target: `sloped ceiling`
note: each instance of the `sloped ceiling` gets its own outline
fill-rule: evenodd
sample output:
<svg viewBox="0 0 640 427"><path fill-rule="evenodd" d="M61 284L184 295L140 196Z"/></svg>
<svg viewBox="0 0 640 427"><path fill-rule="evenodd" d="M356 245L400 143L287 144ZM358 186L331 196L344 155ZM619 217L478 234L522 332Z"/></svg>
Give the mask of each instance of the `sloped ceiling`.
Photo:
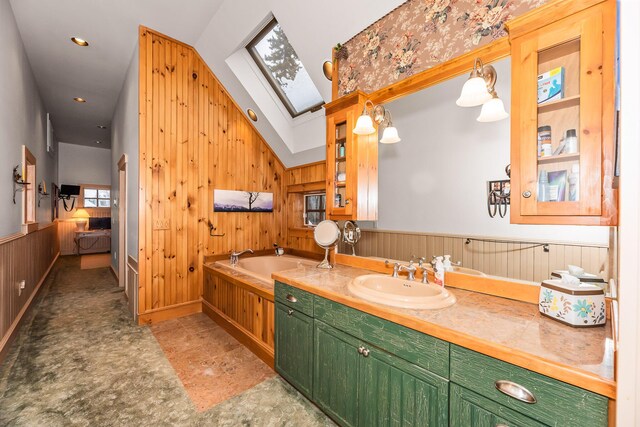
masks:
<svg viewBox="0 0 640 427"><path fill-rule="evenodd" d="M33 71L45 104L52 117L57 139L64 142L94 146L96 140L102 141L101 147L109 148L109 132L98 129L97 124L109 125L137 40L137 27L142 24L194 46L242 108L252 108L264 117L250 95L225 61L248 42L272 14L277 18L326 102L331 100L331 83L324 78L321 69L322 63L330 58L332 46L345 41L403 2L399 0L310 1L288 0L91 0L10 0ZM324 135L297 133L297 137L314 138L304 147L318 147L293 154L270 123L264 118L255 124L284 163L290 166L324 158ZM87 39L90 43L89 48L80 48L69 41L73 35ZM78 104L71 99L76 96L87 98L87 104Z"/></svg>

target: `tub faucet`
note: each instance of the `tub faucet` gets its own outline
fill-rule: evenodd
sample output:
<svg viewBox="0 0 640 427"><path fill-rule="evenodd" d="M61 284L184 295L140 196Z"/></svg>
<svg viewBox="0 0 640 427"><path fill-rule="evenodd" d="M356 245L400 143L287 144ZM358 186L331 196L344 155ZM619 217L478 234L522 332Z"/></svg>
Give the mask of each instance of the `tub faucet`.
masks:
<svg viewBox="0 0 640 427"><path fill-rule="evenodd" d="M246 250L239 252L235 252L235 250L232 251L230 255L230 264L231 266L235 266L238 262L240 256L246 253L250 253L252 254L255 252L251 249L246 249Z"/></svg>

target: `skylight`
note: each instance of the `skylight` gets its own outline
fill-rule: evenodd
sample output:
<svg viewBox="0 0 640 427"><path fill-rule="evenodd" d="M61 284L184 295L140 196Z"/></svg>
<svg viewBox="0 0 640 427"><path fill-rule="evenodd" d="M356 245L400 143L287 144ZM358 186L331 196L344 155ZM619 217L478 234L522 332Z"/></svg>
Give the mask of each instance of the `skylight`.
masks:
<svg viewBox="0 0 640 427"><path fill-rule="evenodd" d="M247 46L249 52L292 117L296 117L306 112L316 109L325 103L321 96L281 27L274 18Z"/></svg>

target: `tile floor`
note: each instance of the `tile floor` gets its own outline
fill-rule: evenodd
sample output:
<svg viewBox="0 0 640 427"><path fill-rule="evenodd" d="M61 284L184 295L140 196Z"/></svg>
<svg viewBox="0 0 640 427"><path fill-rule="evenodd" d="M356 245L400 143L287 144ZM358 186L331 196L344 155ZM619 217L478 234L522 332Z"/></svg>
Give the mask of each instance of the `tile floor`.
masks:
<svg viewBox="0 0 640 427"><path fill-rule="evenodd" d="M176 372L186 391L198 411L203 411L244 392L264 381L275 376L275 372L249 350L203 313L158 323L149 327Z"/></svg>

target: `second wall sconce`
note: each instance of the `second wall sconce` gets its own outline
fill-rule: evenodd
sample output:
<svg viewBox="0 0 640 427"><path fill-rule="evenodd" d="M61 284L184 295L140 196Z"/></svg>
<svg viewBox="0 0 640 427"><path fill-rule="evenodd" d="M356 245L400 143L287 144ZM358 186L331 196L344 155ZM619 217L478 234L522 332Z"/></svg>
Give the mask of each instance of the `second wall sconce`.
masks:
<svg viewBox="0 0 640 427"><path fill-rule="evenodd" d="M467 107L482 106L481 112L477 119L480 122L489 122L501 120L510 116L505 109L502 101L498 96L495 90L495 84L497 80L497 73L494 67L490 65L484 65L480 58L476 58L468 80L464 84L460 96L456 102L457 106Z"/></svg>
<svg viewBox="0 0 640 427"><path fill-rule="evenodd" d="M395 143L400 141L397 130L392 124L390 112L381 105L374 105L372 101L367 100L364 105L363 113L358 119L352 133L359 135L371 135L377 131L373 125L374 121L378 125L382 124L385 128L380 142L387 144Z"/></svg>

